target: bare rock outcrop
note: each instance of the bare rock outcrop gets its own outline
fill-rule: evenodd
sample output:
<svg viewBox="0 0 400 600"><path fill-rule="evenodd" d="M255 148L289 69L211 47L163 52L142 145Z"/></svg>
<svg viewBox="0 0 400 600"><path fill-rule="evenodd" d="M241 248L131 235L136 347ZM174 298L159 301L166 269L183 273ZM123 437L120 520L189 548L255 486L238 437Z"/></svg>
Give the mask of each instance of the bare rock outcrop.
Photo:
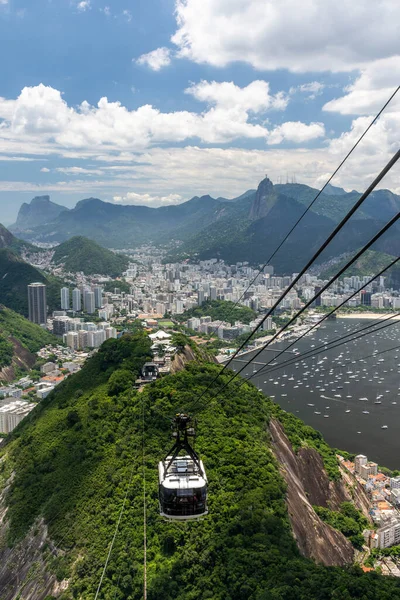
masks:
<svg viewBox="0 0 400 600"><path fill-rule="evenodd" d="M353 545L341 533L322 521L314 511L312 505L329 506L334 509L342 502L348 499L345 492L345 486L337 486L330 481L323 467L322 459L315 450L303 448L296 455L281 425L276 419L271 419L270 426L272 449L280 465L281 472L287 484L287 494L286 498L289 516L296 541L302 554L307 557L328 566L342 566L353 563L354 553Z"/></svg>
<svg viewBox="0 0 400 600"><path fill-rule="evenodd" d="M7 543L8 522L6 518L7 510L5 503L6 486L0 493L0 600L43 600L48 596L57 596L68 587L68 581L58 582L55 573L49 572L47 565L49 558L56 557L60 552L55 546L48 535L47 527L43 520L40 520L33 525L24 539L10 548Z"/></svg>

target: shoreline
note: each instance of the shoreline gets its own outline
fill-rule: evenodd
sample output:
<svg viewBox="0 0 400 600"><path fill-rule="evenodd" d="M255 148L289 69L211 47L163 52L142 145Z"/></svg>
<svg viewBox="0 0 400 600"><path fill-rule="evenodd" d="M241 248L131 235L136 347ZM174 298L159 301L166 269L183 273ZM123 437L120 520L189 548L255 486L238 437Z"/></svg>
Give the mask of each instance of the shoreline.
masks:
<svg viewBox="0 0 400 600"><path fill-rule="evenodd" d="M394 315L396 313L352 313L342 314L338 313L337 316L338 319L372 319L376 320L383 319L389 317L393 314ZM392 316L392 320L400 320L400 315L396 315L397 316Z"/></svg>

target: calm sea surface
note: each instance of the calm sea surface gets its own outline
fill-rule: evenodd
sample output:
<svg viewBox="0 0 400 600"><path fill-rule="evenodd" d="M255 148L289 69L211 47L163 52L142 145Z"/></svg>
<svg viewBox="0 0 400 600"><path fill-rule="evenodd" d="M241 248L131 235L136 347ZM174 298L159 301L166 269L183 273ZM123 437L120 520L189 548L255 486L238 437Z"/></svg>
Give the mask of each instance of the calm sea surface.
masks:
<svg viewBox="0 0 400 600"><path fill-rule="evenodd" d="M296 364L272 371L272 367L265 367L261 373L262 366L258 364L245 369L241 375L252 376L253 383L267 395L274 396L274 400L284 409L291 412L322 433L327 442L334 447L352 452L366 454L368 458L392 469L400 468L400 350L395 350L369 358L363 357L400 345L400 320L394 325L373 334L331 350L320 349L316 357L299 360ZM295 357L293 349L301 353L311 350L342 336L365 327L373 322L365 319L339 319L327 322L310 335L295 343L289 352L282 354L277 360L286 361ZM255 360L263 363L271 360L277 353L266 350ZM288 345L293 340L271 346L274 350ZM231 366L237 370L243 366L243 362L235 361ZM241 358L249 360L252 354L247 354ZM254 374L254 368L259 372Z"/></svg>

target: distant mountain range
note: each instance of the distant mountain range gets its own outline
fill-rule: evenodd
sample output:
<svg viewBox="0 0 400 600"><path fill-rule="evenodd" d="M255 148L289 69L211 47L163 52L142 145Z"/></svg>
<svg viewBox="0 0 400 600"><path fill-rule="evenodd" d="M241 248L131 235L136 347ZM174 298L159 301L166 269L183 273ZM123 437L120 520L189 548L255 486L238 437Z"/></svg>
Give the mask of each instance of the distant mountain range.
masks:
<svg viewBox="0 0 400 600"><path fill-rule="evenodd" d="M202 259L218 257L230 262L245 261L256 264L265 262L316 195L318 191L306 185L290 183L275 185L266 177L255 190L250 190L231 200L209 196L195 197L183 204L156 208L131 205L118 205L91 198L78 202L74 209L69 210L50 202L49 196L36 198L28 205L23 205L16 223L11 229L24 239L60 243L74 236L85 236L107 247L122 249L148 243L165 246L170 249L169 259L195 258ZM341 188L328 185L272 262L277 271L290 273L299 270L360 195L357 191L347 192ZM384 222L400 210L400 197L387 190L378 190L372 194L321 258L321 262L359 247L375 233ZM399 228L394 228L376 245L376 249L392 255L400 254Z"/></svg>

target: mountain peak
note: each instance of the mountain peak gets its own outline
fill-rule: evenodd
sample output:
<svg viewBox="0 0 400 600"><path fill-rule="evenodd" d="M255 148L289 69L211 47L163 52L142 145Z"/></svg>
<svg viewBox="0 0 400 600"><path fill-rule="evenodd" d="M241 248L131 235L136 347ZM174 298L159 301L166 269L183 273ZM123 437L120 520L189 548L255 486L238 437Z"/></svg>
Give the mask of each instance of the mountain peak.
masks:
<svg viewBox="0 0 400 600"><path fill-rule="evenodd" d="M28 230L39 225L45 224L54 221L61 212L69 210L65 207L52 202L49 195L35 196L29 203L23 203L19 210L16 223L12 227L12 231Z"/></svg>
<svg viewBox="0 0 400 600"><path fill-rule="evenodd" d="M30 203L30 206L36 206L42 204L49 203L50 201L50 196L48 195L43 195L41 196L37 196L32 199Z"/></svg>
<svg viewBox="0 0 400 600"><path fill-rule="evenodd" d="M266 216L276 201L277 195L276 195L272 181L266 176L259 184L256 193L253 203L250 210L249 219L255 220Z"/></svg>

